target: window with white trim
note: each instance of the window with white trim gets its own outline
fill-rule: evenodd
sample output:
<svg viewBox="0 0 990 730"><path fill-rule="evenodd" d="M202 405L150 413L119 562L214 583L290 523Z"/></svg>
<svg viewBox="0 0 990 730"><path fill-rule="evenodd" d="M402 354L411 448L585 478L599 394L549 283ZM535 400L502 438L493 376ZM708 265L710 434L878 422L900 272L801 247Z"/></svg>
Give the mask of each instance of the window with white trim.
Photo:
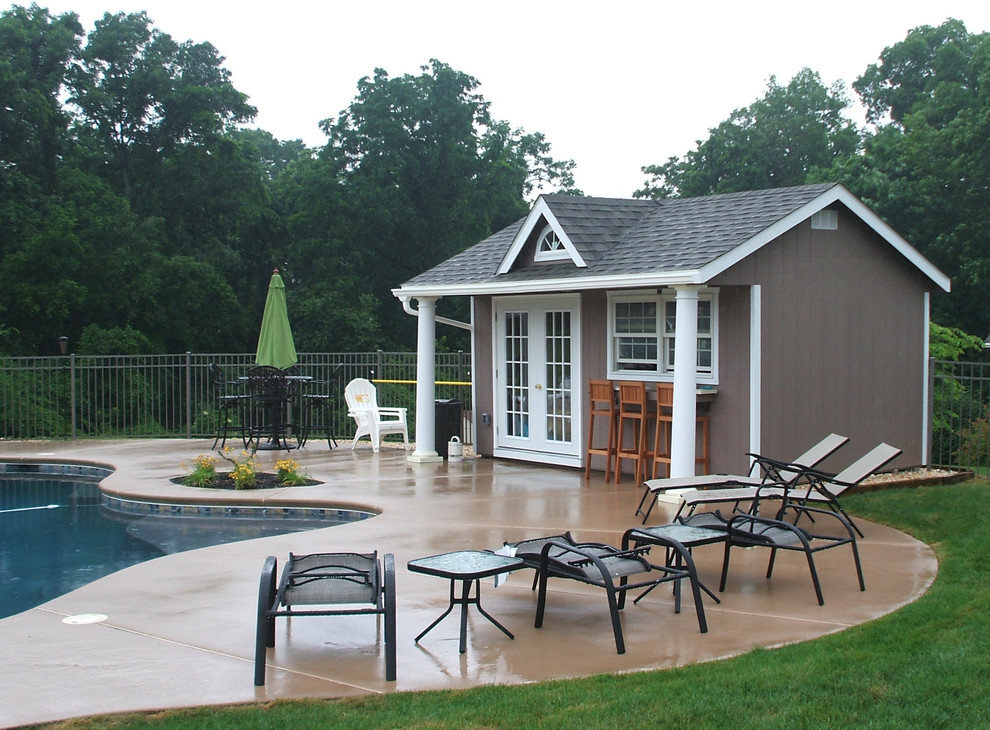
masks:
<svg viewBox="0 0 990 730"><path fill-rule="evenodd" d="M634 379L638 375L672 375L674 364L674 346L676 330L676 298L673 292L644 292L633 294L615 294L609 296L609 339L610 375L614 377L629 377ZM717 292L708 290L699 293L697 328L697 369L699 382L715 382L715 346L717 330Z"/></svg>
<svg viewBox="0 0 990 730"><path fill-rule="evenodd" d="M545 225L538 238L534 260L541 261L569 259L570 256L565 247L563 242L558 235L549 224Z"/></svg>

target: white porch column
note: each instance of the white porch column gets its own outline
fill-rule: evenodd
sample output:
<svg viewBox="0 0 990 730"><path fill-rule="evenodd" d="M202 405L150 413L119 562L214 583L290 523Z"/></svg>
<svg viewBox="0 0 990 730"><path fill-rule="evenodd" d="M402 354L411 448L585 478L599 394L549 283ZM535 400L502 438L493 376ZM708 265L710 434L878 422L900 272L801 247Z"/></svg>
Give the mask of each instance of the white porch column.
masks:
<svg viewBox="0 0 990 730"><path fill-rule="evenodd" d="M416 417L416 432L415 449L408 457L408 461L419 463L443 461L435 449L435 334L437 297L419 297L418 303Z"/></svg>
<svg viewBox="0 0 990 730"><path fill-rule="evenodd" d="M698 288L693 286L676 287L676 315L675 346L670 477L677 478L695 475L696 440L697 340Z"/></svg>
<svg viewBox="0 0 990 730"><path fill-rule="evenodd" d="M750 294L750 389L749 448L751 454L762 454L761 436L762 432L762 292L761 285L751 285Z"/></svg>

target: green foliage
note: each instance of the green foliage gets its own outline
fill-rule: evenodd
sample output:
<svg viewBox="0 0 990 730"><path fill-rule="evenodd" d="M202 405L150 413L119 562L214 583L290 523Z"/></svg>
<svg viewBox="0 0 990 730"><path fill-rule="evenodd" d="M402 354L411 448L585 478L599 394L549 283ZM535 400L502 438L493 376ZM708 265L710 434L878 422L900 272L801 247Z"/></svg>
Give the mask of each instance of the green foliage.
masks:
<svg viewBox="0 0 990 730"><path fill-rule="evenodd" d="M304 485L308 482L308 477L299 471L300 467L297 461L290 459L282 459L277 461L275 467L277 480L281 484L289 486L297 486Z"/></svg>
<svg viewBox="0 0 990 730"><path fill-rule="evenodd" d="M807 183L811 174L855 153L860 142L856 128L843 114L849 103L841 81L826 88L817 73L805 67L784 87L771 76L765 96L746 108L736 110L716 128L709 131L709 137L682 158L672 158L665 164L647 166L642 169L650 178L643 189L636 192L636 197L692 197L711 194L782 187Z"/></svg>
<svg viewBox="0 0 990 730"><path fill-rule="evenodd" d="M232 464L230 475L236 489L245 489L253 487L257 484L257 477L259 469L254 459L255 451L242 450L239 454L235 454L229 446L218 452L221 457Z"/></svg>
<svg viewBox="0 0 990 730"><path fill-rule="evenodd" d="M104 329L98 325L90 325L83 329L79 344L75 351L81 355L97 355L105 353L112 353L122 355L129 355L148 354L155 351L149 340L139 331L130 326Z"/></svg>
<svg viewBox="0 0 990 730"><path fill-rule="evenodd" d="M933 297L933 317L967 331L990 332L990 316L983 295L990 283L990 187L990 156L986 155L990 129L990 95L986 86L990 77L990 34L968 34L962 21L950 19L938 27L924 26L912 30L903 41L885 49L879 59L853 85L865 103L874 129L864 140L864 157L838 165L834 177L849 187L953 279L953 294Z"/></svg>
<svg viewBox="0 0 990 730"><path fill-rule="evenodd" d="M281 142L265 131L235 128L256 114L244 94L236 90L217 50L207 42L179 41L154 26L145 12L104 14L86 36L75 14L52 16L45 9L14 6L0 17L0 236L0 320L11 327L3 347L13 354L50 354L60 335L90 347L131 346L143 337L151 352L252 349L272 267L283 270L300 350L407 349L415 340L415 324L390 293L395 286L524 215L526 197L541 189L573 190L572 162L555 162L546 139L493 119L474 79L435 60L419 74L392 78L380 70L358 82L358 97L339 117L323 123L329 139L323 149L308 150L300 140Z"/></svg>
<svg viewBox="0 0 990 730"><path fill-rule="evenodd" d="M182 481L183 485L199 487L212 487L216 479L216 470L217 460L215 457L207 455L200 455L194 458L193 466L190 472Z"/></svg>
<svg viewBox="0 0 990 730"><path fill-rule="evenodd" d="M47 10L33 4L30 8L14 6L0 17L0 113L0 169L5 177L13 170L38 184L47 193L55 186L57 162L67 146L69 116L62 107L61 98L65 89L67 75L78 53L83 30L74 12L52 17Z"/></svg>
<svg viewBox="0 0 990 730"><path fill-rule="evenodd" d="M330 141L317 158L297 160L282 177L290 187L289 230L300 256L289 260L289 270L305 292L313 289L312 281L333 281L336 295L360 306L348 308L347 317L353 324L371 314L383 331L377 347L412 343L415 338L415 321L403 313L389 290L526 214L525 197L541 187L573 188L572 163L554 161L543 135L527 134L491 117L488 103L477 91L479 81L434 59L418 74L392 78L382 69L359 81L357 98L339 116L321 122ZM334 332L336 309L312 310L312 330ZM325 202L312 199L312 190L297 187L305 180L315 180L320 191L332 187ZM326 301L334 297L321 290L316 296ZM322 249L319 258L309 252ZM374 299L360 299L366 292Z"/></svg>
<svg viewBox="0 0 990 730"><path fill-rule="evenodd" d="M946 327L931 322L929 348L930 356L938 360L947 360L958 361L962 355L967 354L972 357L984 349L984 341L979 337L965 333L960 328Z"/></svg>
<svg viewBox="0 0 990 730"><path fill-rule="evenodd" d="M979 469L987 463L990 456L990 405L983 409L981 417L972 420L961 432L959 438L959 444L955 454L955 459L954 463L971 468L976 468L985 473L985 468Z"/></svg>
<svg viewBox="0 0 990 730"><path fill-rule="evenodd" d="M987 458L974 458L990 453L980 445L985 425L978 416L984 412L985 405L980 402L978 394L973 393L953 375L953 367L945 362L958 362L963 355L973 359L983 348L983 340L957 328L945 327L932 322L930 326L929 355L936 360L937 373L941 376L932 394L933 400L932 419L933 455L941 463L951 458L951 463L966 466L986 463Z"/></svg>

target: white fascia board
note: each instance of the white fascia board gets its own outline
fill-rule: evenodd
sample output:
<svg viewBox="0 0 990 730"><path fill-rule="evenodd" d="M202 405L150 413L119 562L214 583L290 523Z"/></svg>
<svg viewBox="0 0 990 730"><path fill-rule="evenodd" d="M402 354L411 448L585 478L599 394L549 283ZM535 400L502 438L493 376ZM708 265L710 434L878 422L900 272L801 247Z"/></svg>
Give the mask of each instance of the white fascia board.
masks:
<svg viewBox="0 0 990 730"><path fill-rule="evenodd" d="M909 243L842 185L836 184L817 197L730 251L700 269L702 281L707 281L720 274L819 211L836 201L844 205L927 276L932 281L946 292L950 291L950 280Z"/></svg>
<svg viewBox="0 0 990 730"><path fill-rule="evenodd" d="M855 213L878 234L887 241L916 267L945 292L951 292L951 280L907 241L857 198L843 187L837 186L841 194L836 198Z"/></svg>
<svg viewBox="0 0 990 730"><path fill-rule="evenodd" d="M546 220L557 235L575 266L585 268L587 264L567 235L549 207L544 197L540 196L517 233L498 267L497 274L508 273L529 237L542 219Z"/></svg>
<svg viewBox="0 0 990 730"><path fill-rule="evenodd" d="M610 289L657 288L693 284L700 285L705 283L698 270L686 270L677 272L566 278L559 279L506 282L488 282L476 284L426 285L393 289L391 293L398 298L415 298L419 296L441 297L448 296L471 296L529 294L570 291Z"/></svg>

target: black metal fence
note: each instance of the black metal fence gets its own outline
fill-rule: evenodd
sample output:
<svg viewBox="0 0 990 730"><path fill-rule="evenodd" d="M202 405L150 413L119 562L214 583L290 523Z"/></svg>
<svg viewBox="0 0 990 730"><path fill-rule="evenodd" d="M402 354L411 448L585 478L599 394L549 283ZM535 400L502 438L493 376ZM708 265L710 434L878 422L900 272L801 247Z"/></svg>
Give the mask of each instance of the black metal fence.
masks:
<svg viewBox="0 0 990 730"><path fill-rule="evenodd" d="M961 362L933 360L931 370L932 374L931 401L932 463L935 465L969 469L978 474L990 475L990 429L987 422L990 414L990 362Z"/></svg>
<svg viewBox="0 0 990 730"><path fill-rule="evenodd" d="M231 380L246 376L253 363L253 354L189 353L172 355L27 357L0 359L0 440L79 438L146 437L205 438L215 433L217 418L216 401L208 373L209 362L216 362ZM979 474L990 474L990 362L931 361L931 403L932 465L971 469ZM416 353L379 351L359 353L300 353L297 370L327 384L338 364L344 365L337 379L339 397L333 415L334 433L346 437L354 432L342 396L343 385L355 377L367 377L377 383L380 404L409 408L409 428L415 429ZM465 443L473 443L471 386L472 368L470 353L438 353L436 357L436 398L457 398L463 405Z"/></svg>
<svg viewBox="0 0 990 730"><path fill-rule="evenodd" d="M245 376L253 365L253 354L187 353L174 355L84 356L0 358L0 439L28 439L146 437L206 438L216 433L217 404L207 368L214 361L230 381ZM336 386L337 403L333 415L333 432L347 438L354 430L343 401L343 386L355 377L367 377L377 384L380 405L408 407L410 430L415 428L416 353L379 351L360 353L299 353L296 371L313 377L315 388ZM456 398L463 403L465 441L471 443L471 357L466 352L436 354L437 398ZM338 363L343 365L334 384L330 381Z"/></svg>

